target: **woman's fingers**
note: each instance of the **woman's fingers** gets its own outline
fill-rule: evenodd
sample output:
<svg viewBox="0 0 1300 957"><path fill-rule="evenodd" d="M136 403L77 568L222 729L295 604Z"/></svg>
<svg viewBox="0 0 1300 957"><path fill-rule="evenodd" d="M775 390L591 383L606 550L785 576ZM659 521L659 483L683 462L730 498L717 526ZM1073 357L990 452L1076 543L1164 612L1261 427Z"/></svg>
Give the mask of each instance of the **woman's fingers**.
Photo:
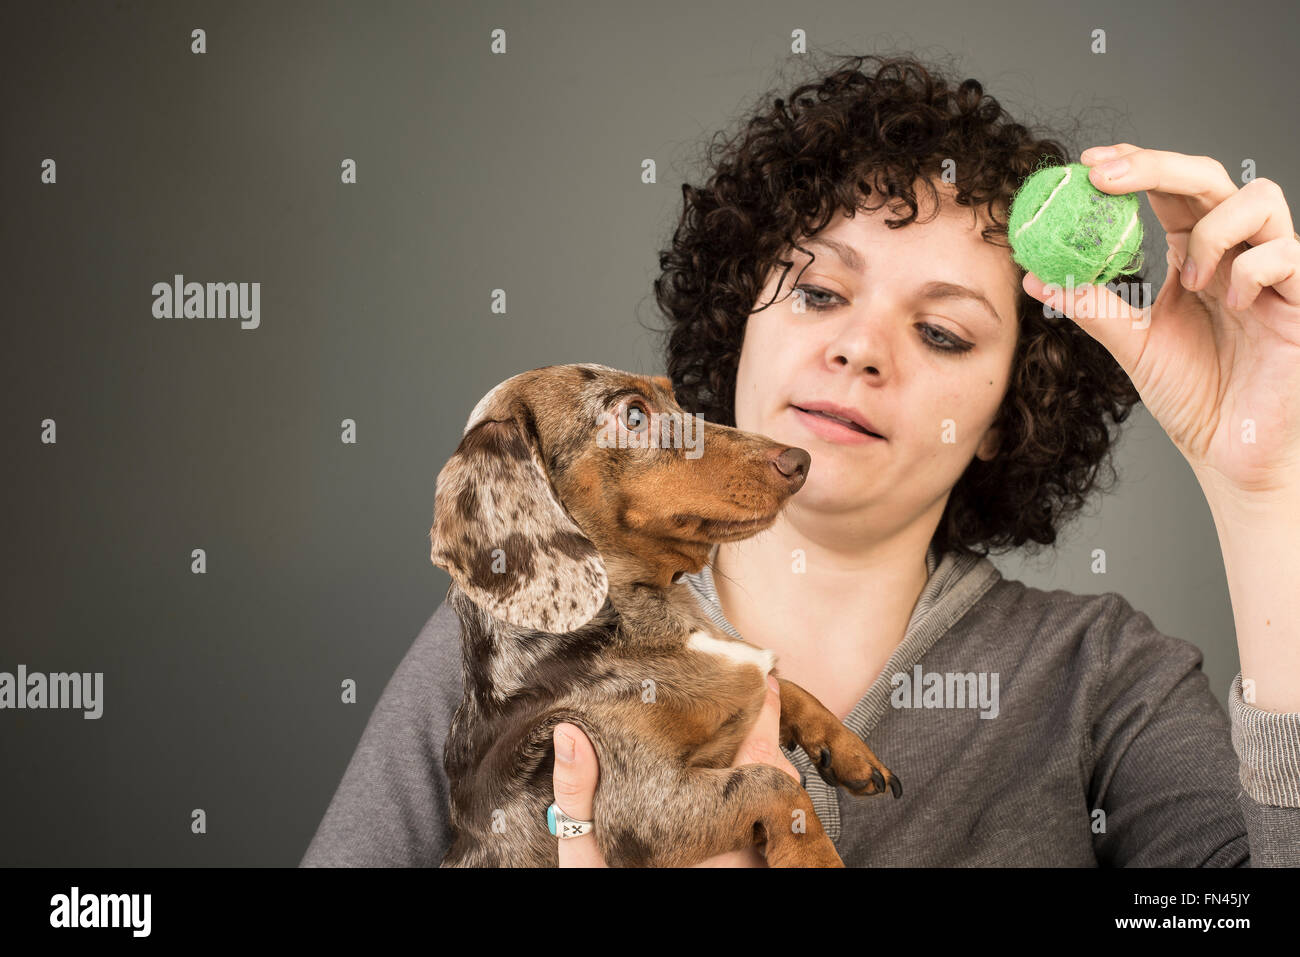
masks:
<svg viewBox="0 0 1300 957"><path fill-rule="evenodd" d="M1192 290L1207 287L1219 268L1224 256L1231 251L1245 252L1238 247L1259 247L1275 240L1282 240L1275 249L1295 244L1295 233L1290 210L1280 187L1271 180L1259 177L1247 184L1202 218L1190 232L1183 254L1185 260L1182 269L1185 287ZM1296 298L1294 285L1289 289L1278 289L1279 294L1290 302ZM1194 269L1188 265L1187 259L1194 263Z"/></svg>
<svg viewBox="0 0 1300 957"><path fill-rule="evenodd" d="M1300 240L1279 238L1254 247L1236 257L1232 265L1227 303L1230 308L1241 309L1249 308L1266 288L1271 288L1289 305L1300 306Z"/></svg>
<svg viewBox="0 0 1300 957"><path fill-rule="evenodd" d="M738 749L731 767L760 763L776 766L787 773L796 781L801 781L801 774L784 755L779 745L780 709L779 681L770 674L767 679L767 692L764 704L754 725ZM768 867L762 848L751 846L711 857L693 866L698 867Z"/></svg>
<svg viewBox="0 0 1300 957"><path fill-rule="evenodd" d="M555 802L559 809L576 820L592 821L594 796L599 774L598 763L594 749L583 732L571 723L559 723L554 730L553 741L556 757L553 776ZM606 863L600 853L593 832L578 837L558 840L559 867L607 867Z"/></svg>
<svg viewBox="0 0 1300 957"><path fill-rule="evenodd" d="M1080 162L1091 167L1089 177L1095 187L1104 192L1115 194L1145 191L1154 212L1166 232L1191 230L1203 216L1237 191L1237 187L1221 163L1208 156L1191 156L1171 151L1144 149L1125 143L1111 147L1112 153L1093 147L1081 153ZM1123 169L1114 169L1120 163L1125 164Z"/></svg>
<svg viewBox="0 0 1300 957"><path fill-rule="evenodd" d="M800 773L785 756L779 745L780 711L779 683L774 676L769 675L767 679L767 697L756 721L745 740L741 743L731 767L738 767L746 764L761 763L775 766L786 772L798 783L801 779Z"/></svg>
<svg viewBox="0 0 1300 957"><path fill-rule="evenodd" d="M759 868L769 866L764 857L757 847L752 846L742 850L727 852L706 859L696 864L689 866L699 868L736 867L746 867Z"/></svg>

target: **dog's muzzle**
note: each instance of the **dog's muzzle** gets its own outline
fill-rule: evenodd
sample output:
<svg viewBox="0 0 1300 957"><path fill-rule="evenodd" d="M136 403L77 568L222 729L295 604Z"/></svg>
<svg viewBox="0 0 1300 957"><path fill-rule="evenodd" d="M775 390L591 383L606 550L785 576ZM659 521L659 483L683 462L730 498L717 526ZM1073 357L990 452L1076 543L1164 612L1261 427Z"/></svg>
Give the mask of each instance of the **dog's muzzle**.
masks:
<svg viewBox="0 0 1300 957"><path fill-rule="evenodd" d="M552 803L547 810L547 826L550 833L560 839L568 839L578 837L592 832L594 826L593 822L576 820L560 810L556 804Z"/></svg>

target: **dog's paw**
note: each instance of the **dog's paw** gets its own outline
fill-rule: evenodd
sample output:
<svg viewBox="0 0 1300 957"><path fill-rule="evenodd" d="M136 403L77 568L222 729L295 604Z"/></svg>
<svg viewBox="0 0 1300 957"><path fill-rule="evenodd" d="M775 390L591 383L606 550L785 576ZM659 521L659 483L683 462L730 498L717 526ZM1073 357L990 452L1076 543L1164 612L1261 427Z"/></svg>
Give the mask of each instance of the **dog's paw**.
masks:
<svg viewBox="0 0 1300 957"><path fill-rule="evenodd" d="M843 786L856 795L867 796L883 793L888 789L896 800L902 796L901 780L882 763L856 735L841 726L829 735L831 740L819 743L815 750L807 750L819 774L831 786Z"/></svg>

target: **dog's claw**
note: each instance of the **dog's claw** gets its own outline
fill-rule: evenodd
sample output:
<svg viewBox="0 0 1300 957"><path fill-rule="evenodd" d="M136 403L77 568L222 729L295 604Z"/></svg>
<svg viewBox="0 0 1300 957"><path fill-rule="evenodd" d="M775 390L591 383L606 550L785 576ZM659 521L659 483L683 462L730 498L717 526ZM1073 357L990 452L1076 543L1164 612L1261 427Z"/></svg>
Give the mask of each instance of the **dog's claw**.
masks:
<svg viewBox="0 0 1300 957"><path fill-rule="evenodd" d="M881 794L888 788L896 800L902 796L902 785L897 776L890 772L888 780L880 770L872 767L870 779L840 781L834 771L830 747L820 745L816 762L816 768L820 776L832 787L844 786L857 793ZM866 790L870 785L871 791Z"/></svg>

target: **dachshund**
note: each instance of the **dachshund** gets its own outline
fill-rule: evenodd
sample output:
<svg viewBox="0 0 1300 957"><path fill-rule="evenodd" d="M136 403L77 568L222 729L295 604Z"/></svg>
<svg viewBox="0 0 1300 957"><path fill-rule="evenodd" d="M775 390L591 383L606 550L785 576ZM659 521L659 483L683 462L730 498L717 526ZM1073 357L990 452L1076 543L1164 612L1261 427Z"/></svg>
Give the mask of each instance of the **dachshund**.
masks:
<svg viewBox="0 0 1300 957"><path fill-rule="evenodd" d="M507 378L477 402L455 452L437 476L430 560L451 576L447 599L461 621L464 693L450 727L445 750L453 841L441 866L558 866L558 842L544 822L553 797L553 727L567 721L582 729L596 750L600 777L592 808L596 844L609 866L687 867L711 856L764 843L768 865L844 867L804 788L781 769L763 763L729 767L764 703L774 653L730 637L708 619L682 578L701 569L718 543L740 541L770 527L807 476L811 455L763 436L712 423L682 412L666 376L642 376L591 363L541 367ZM862 741L802 687L780 678L780 743L804 748L825 780L859 795L901 794L901 782Z"/></svg>

